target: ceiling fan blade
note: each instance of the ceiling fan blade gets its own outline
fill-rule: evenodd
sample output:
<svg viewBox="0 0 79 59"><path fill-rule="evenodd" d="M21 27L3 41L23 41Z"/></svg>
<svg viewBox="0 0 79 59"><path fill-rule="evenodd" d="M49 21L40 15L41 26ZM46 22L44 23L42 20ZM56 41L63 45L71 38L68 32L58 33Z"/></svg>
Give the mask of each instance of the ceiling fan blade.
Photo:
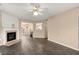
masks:
<svg viewBox="0 0 79 59"><path fill-rule="evenodd" d="M47 8L41 8L37 9L41 12L43 11L47 11L49 9Z"/></svg>
<svg viewBox="0 0 79 59"><path fill-rule="evenodd" d="M39 14L39 15L43 15L40 11Z"/></svg>
<svg viewBox="0 0 79 59"><path fill-rule="evenodd" d="M40 8L37 10L42 11L44 10Z"/></svg>

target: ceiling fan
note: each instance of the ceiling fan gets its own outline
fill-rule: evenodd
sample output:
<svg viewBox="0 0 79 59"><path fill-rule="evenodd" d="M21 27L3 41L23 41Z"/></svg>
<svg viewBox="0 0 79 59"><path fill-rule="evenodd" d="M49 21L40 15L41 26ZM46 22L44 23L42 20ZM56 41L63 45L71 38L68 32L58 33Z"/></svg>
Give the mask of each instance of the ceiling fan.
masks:
<svg viewBox="0 0 79 59"><path fill-rule="evenodd" d="M35 16L42 15L42 13L44 10L44 9L48 10L46 9L48 8L41 8L40 4L36 3L32 3L30 4L32 7L33 8L28 11L30 12Z"/></svg>

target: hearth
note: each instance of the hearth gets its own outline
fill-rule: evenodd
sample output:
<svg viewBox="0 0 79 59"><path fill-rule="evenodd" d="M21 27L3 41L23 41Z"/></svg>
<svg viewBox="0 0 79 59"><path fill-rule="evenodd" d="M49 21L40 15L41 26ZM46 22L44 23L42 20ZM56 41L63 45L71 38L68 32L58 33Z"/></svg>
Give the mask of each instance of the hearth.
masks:
<svg viewBox="0 0 79 59"><path fill-rule="evenodd" d="M7 43L9 41L16 40L16 32L8 32L7 35Z"/></svg>

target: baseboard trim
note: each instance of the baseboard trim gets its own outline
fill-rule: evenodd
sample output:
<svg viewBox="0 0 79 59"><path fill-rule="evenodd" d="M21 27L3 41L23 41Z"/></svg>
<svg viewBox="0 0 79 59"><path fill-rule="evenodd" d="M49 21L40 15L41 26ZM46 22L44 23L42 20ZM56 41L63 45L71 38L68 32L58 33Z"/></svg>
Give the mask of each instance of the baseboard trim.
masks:
<svg viewBox="0 0 79 59"><path fill-rule="evenodd" d="M73 47L60 43L53 40L49 40L48 38L48 40L56 43L67 47L77 51L79 51L79 49Z"/></svg>

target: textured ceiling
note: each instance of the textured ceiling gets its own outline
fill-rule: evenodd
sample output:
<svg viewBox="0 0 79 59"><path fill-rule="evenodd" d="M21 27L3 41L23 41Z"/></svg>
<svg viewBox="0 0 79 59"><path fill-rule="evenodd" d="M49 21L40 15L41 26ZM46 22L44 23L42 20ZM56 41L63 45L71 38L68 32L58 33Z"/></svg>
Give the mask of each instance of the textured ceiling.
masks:
<svg viewBox="0 0 79 59"><path fill-rule="evenodd" d="M2 3L4 4L0 4L1 5L1 9L12 14L21 19L23 19L33 21L39 21L46 20L50 17L58 14L68 10L74 8L78 7L79 5L78 3L39 3L41 8L47 8L45 9L44 9L42 13L44 15L33 16L33 14L31 12L27 11L33 7L29 4L31 3Z"/></svg>

